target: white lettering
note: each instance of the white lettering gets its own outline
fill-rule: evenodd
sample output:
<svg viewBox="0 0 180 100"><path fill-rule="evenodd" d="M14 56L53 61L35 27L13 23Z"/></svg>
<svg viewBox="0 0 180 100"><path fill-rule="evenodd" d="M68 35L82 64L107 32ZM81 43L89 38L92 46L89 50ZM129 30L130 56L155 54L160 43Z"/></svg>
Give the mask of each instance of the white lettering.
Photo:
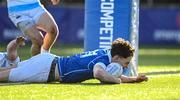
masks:
<svg viewBox="0 0 180 100"><path fill-rule="evenodd" d="M113 20L113 16L110 15L114 13L114 11L112 10L101 10L101 13L103 13L103 17L102 15L101 20Z"/></svg>
<svg viewBox="0 0 180 100"><path fill-rule="evenodd" d="M107 3L108 2L105 2L101 3L101 9L114 9L114 3L109 2Z"/></svg>
<svg viewBox="0 0 180 100"><path fill-rule="evenodd" d="M100 35L112 33L113 33L113 28L100 28ZM109 34L111 35L113 34Z"/></svg>
<svg viewBox="0 0 180 100"><path fill-rule="evenodd" d="M156 30L154 34L154 39L157 41L178 41L176 42L180 43L180 31L172 30Z"/></svg>
<svg viewBox="0 0 180 100"><path fill-rule="evenodd" d="M106 20L108 21L104 20L100 22L102 23L100 24L104 24L106 28L107 27L113 27L113 21L110 21Z"/></svg>
<svg viewBox="0 0 180 100"><path fill-rule="evenodd" d="M16 29L4 29L3 33L3 37L6 39L13 39L17 37L18 36L22 35L22 32L20 30Z"/></svg>
<svg viewBox="0 0 180 100"><path fill-rule="evenodd" d="M113 14L114 12L114 0L101 0L101 11L100 24L100 28L99 35L100 33L99 41L100 39L99 48L110 48L111 46L111 44L113 40L113 34L114 18Z"/></svg>

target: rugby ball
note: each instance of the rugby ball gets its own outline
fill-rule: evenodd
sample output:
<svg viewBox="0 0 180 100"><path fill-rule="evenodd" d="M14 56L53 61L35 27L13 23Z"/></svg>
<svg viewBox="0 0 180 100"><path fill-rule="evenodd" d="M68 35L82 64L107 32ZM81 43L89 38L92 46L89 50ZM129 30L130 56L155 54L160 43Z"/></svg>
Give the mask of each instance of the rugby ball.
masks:
<svg viewBox="0 0 180 100"><path fill-rule="evenodd" d="M120 64L112 62L113 63L111 63L107 66L105 70L110 74L113 76L118 77L122 74L123 70L123 68Z"/></svg>

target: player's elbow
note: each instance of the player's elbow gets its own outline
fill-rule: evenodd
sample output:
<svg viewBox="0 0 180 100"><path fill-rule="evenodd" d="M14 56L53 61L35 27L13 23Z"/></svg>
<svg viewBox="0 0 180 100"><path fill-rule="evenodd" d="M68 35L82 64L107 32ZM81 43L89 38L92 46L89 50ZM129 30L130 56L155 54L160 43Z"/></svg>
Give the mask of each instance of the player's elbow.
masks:
<svg viewBox="0 0 180 100"><path fill-rule="evenodd" d="M101 69L97 69L94 73L94 78L101 80L104 78L104 71Z"/></svg>
<svg viewBox="0 0 180 100"><path fill-rule="evenodd" d="M16 56L12 56L8 58L10 61L15 61L17 57Z"/></svg>
<svg viewBox="0 0 180 100"><path fill-rule="evenodd" d="M8 55L8 60L12 61L16 60L17 56L17 54L13 53L9 54Z"/></svg>

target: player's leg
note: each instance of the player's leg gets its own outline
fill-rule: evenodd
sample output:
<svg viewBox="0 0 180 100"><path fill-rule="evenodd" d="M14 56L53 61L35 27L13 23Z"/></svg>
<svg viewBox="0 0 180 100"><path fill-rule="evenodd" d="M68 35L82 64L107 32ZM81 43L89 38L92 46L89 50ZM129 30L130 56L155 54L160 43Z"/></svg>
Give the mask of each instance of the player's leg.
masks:
<svg viewBox="0 0 180 100"><path fill-rule="evenodd" d="M51 68L52 61L54 60L54 55L47 53L43 53L32 57L30 57L32 58L25 61L23 61L19 63L17 68L15 68L10 71L9 78L8 77L9 82L47 82Z"/></svg>
<svg viewBox="0 0 180 100"><path fill-rule="evenodd" d="M43 36L40 31L36 28L36 25L32 22L34 21L28 20L30 21L25 21L18 23L18 27L30 38L32 42L31 51L31 55L33 56L39 54L40 52L41 47L43 43Z"/></svg>
<svg viewBox="0 0 180 100"><path fill-rule="evenodd" d="M41 32L38 31L35 26L31 27L30 29L26 30L26 32L25 32L30 38L32 42L31 50L31 54L32 56L36 55L40 53L41 47L43 43L43 34L42 36Z"/></svg>
<svg viewBox="0 0 180 100"><path fill-rule="evenodd" d="M59 33L58 27L54 19L53 18L50 13L46 12L42 14L39 19L37 23L38 28L41 29L46 32L46 33L43 43L42 49L44 49L46 51L50 51L50 50L52 46L56 40Z"/></svg>
<svg viewBox="0 0 180 100"><path fill-rule="evenodd" d="M21 29L22 32L29 36L32 42L31 53L33 55L39 54L40 53L40 49L43 43L43 36L37 28L36 25L36 21L32 18L37 15L38 17L39 13L42 14L43 12L36 11L36 9L40 8L41 7L37 7L29 10L20 11L16 12L11 12L9 13L9 17L16 26L20 29Z"/></svg>

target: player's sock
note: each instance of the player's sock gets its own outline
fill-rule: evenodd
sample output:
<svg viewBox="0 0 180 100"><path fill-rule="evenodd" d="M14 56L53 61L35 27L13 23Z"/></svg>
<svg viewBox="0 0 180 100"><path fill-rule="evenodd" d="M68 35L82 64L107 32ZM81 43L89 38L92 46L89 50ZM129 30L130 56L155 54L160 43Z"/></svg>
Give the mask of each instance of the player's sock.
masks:
<svg viewBox="0 0 180 100"><path fill-rule="evenodd" d="M45 50L42 46L41 48L41 53L49 53L49 50Z"/></svg>

